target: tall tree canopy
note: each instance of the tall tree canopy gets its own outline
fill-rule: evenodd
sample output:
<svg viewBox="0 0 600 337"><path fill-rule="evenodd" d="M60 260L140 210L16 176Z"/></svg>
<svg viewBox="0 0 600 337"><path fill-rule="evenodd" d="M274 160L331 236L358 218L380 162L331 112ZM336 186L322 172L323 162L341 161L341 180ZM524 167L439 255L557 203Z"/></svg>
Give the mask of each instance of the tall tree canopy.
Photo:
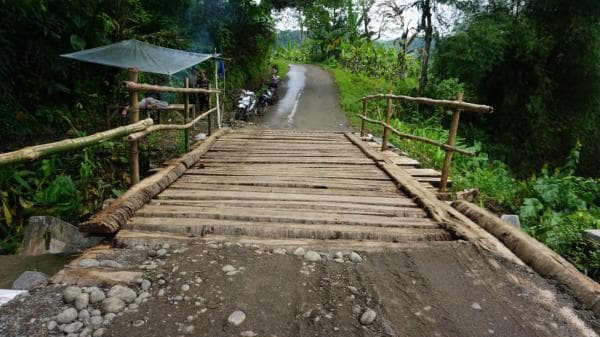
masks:
<svg viewBox="0 0 600 337"><path fill-rule="evenodd" d="M465 7L466 20L458 25L455 32L440 41L435 58L435 73L441 77L457 77L467 85L472 95L481 101L491 103L497 111L482 123L473 122L484 129L491 139L487 142L496 155L524 174L529 174L545 163L557 166L578 141L583 143L581 173L599 177L597 164L600 157L600 133L597 128L600 122L600 15L600 2L592 0L576 1L550 0L526 1L470 1Z"/></svg>

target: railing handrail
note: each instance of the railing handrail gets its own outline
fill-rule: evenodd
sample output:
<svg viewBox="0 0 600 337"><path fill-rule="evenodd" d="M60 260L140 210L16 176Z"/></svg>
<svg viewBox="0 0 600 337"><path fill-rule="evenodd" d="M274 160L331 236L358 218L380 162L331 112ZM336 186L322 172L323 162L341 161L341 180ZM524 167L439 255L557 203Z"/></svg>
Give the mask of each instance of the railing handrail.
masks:
<svg viewBox="0 0 600 337"><path fill-rule="evenodd" d="M156 92L163 93L167 92L172 93L185 93L189 94L200 93L221 93L221 91L212 89L194 88L190 88L176 87L153 85L147 84L130 81L123 81L123 85L127 90L138 92L138 91L151 92Z"/></svg>
<svg viewBox="0 0 600 337"><path fill-rule="evenodd" d="M447 151L453 151L468 156L475 156L475 153L453 146L443 143L438 142L427 138L409 134L401 132L394 128L390 125L382 121L375 120L367 117L361 114L357 115L362 119L374 124L378 124L383 126L387 128L387 129L400 137L422 142L432 145L434 145L444 149Z"/></svg>
<svg viewBox="0 0 600 337"><path fill-rule="evenodd" d="M365 96L359 99L359 101L366 101L378 99L387 99L398 100L433 106L439 106L454 109L458 109L481 113L492 113L494 109L490 106L464 102L457 100L441 100L422 97L415 97L402 95L384 94L376 94L374 95Z"/></svg>
<svg viewBox="0 0 600 337"><path fill-rule="evenodd" d="M10 152L4 153L0 153L0 165L12 164L27 161L32 161L46 155L78 149L97 144L109 139L115 138L144 130L153 124L153 120L149 118L139 122L100 132L87 136L77 138L67 139L55 142L26 147Z"/></svg>
<svg viewBox="0 0 600 337"><path fill-rule="evenodd" d="M385 94L377 94L363 97L358 100L363 102L363 114L359 114L361 121L361 136L365 135L365 122L375 123L383 126L383 131L381 151L387 150L388 135L388 131L396 134L401 137L426 143L440 147L446 151L444 162L440 179L440 192L446 192L453 152L457 152L469 156L474 156L475 154L466 150L455 147L457 133L460 114L462 110L465 110L482 113L493 113L493 107L489 106L463 102L463 94L459 92L457 100L440 100L422 97L416 97L401 95L395 95L391 93ZM453 110L449 133L448 142L445 144L423 137L403 133L395 129L390 125L392 112L392 100L397 100L410 102L432 106L437 106L449 108ZM368 100L385 99L387 102L385 122L371 119L367 117L367 112Z"/></svg>
<svg viewBox="0 0 600 337"><path fill-rule="evenodd" d="M154 131L177 130L188 129L217 110L215 107L200 115L190 122L182 125L174 124L155 124L151 118L145 119L133 124L130 124L96 133L88 136L66 139L54 142L25 147L14 151L4 153L0 153L0 166L28 161L33 161L38 159L43 156L63 152L75 150L100 143L107 140L127 136L127 141L135 141L141 139L149 133Z"/></svg>

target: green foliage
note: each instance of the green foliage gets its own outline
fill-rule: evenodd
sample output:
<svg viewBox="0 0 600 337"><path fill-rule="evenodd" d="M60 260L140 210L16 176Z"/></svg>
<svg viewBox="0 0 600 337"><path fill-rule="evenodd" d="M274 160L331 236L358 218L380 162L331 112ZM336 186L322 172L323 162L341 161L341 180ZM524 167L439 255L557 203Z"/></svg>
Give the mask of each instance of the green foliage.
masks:
<svg viewBox="0 0 600 337"><path fill-rule="evenodd" d="M439 78L455 77L464 82L472 101L485 102L495 108L495 113L482 119L469 120L474 126L484 131L486 148L493 156L506 162L522 177L528 176L547 163L551 168L559 166L562 160L579 140L582 144L582 160L578 173L589 176L598 177L597 159L600 155L600 134L596 129L600 119L599 101L600 95L600 1L580 1L572 3L558 0L511 2L498 2L492 7L485 2L472 0L468 10L463 13L466 20L456 25L456 30L439 41L434 58L434 71Z"/></svg>
<svg viewBox="0 0 600 337"><path fill-rule="evenodd" d="M113 196L114 191L125 188L125 176L118 174L127 164L122 162L126 151L125 143L107 141L98 145L86 148L82 152L68 155L54 156L25 166L0 168L0 253L13 253L17 248L25 228L27 218L32 215L53 215L66 221L77 222L85 219L98 210L103 200Z"/></svg>

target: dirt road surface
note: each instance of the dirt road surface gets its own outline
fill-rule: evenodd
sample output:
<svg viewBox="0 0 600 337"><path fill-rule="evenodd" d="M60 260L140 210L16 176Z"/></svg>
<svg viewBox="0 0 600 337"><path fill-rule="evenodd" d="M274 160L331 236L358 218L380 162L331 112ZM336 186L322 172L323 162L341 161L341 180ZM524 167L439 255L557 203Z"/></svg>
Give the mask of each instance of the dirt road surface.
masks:
<svg viewBox="0 0 600 337"><path fill-rule="evenodd" d="M264 116L256 122L267 128L282 129L303 129L337 131L347 131L351 129L348 121L338 102L338 90L329 73L320 67L313 65L291 65L287 76L282 76L283 81L280 87L280 99L276 105L268 109Z"/></svg>

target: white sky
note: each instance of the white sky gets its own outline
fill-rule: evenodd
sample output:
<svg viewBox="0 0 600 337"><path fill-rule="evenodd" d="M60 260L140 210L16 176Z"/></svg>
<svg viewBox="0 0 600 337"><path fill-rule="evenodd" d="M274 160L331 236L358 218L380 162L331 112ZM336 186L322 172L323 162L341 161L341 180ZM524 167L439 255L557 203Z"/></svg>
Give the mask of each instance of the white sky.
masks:
<svg viewBox="0 0 600 337"><path fill-rule="evenodd" d="M278 13L274 13L273 17L276 19L276 29L281 30L298 30L299 26L297 18L297 12L292 9L286 9ZM370 12L371 16L371 31L378 31L379 29L382 16L382 11L378 5L386 1L384 0L377 0ZM391 40L400 37L401 34L400 27L396 25L388 20L385 24L382 33L382 40ZM410 8L404 12L404 23L410 27L416 27L420 19L420 14L418 10L414 8ZM446 16L453 14L453 10L446 6L440 6L440 11ZM413 2L415 0L395 0L396 3L402 5ZM434 25L438 26L434 17Z"/></svg>

